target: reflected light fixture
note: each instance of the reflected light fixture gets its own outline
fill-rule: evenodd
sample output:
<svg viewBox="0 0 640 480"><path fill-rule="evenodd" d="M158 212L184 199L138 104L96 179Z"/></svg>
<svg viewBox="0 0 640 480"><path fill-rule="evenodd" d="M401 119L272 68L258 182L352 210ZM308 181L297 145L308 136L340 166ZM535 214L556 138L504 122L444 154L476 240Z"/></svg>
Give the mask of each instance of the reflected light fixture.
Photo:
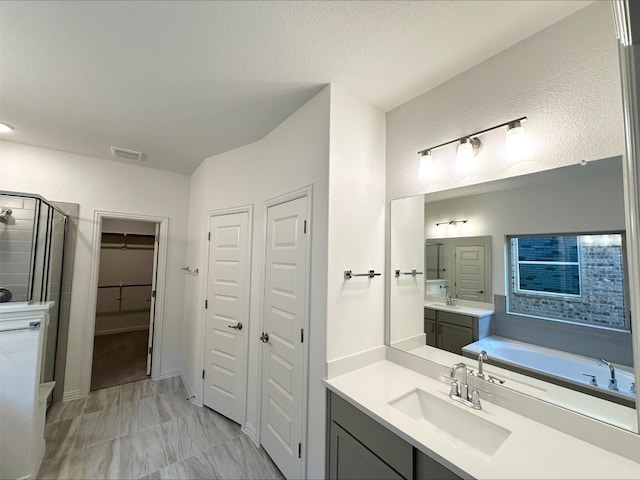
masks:
<svg viewBox="0 0 640 480"><path fill-rule="evenodd" d="M15 130L13 126L9 124L4 122L0 122L0 133L9 133L14 131Z"/></svg>
<svg viewBox="0 0 640 480"><path fill-rule="evenodd" d="M459 223L465 224L469 221L467 220L451 220L447 221L439 222L435 223L436 227L438 227L442 225L456 226Z"/></svg>
<svg viewBox="0 0 640 480"><path fill-rule="evenodd" d="M473 167L473 159L480 151L482 147L482 143L479 136L489 132L500 128L507 127L505 154L508 161L518 161L527 157L529 153L529 147L525 132L521 122L527 121L527 117L521 117L468 135L448 141L432 147L419 151L420 159L418 171L418 178L425 179L434 166L433 153L436 149L458 142L455 165L455 169L461 171L467 171Z"/></svg>
<svg viewBox="0 0 640 480"><path fill-rule="evenodd" d="M418 172L418 178L423 179L427 178L429 174L433 169L433 159L431 154L431 150L427 150L421 153Z"/></svg>

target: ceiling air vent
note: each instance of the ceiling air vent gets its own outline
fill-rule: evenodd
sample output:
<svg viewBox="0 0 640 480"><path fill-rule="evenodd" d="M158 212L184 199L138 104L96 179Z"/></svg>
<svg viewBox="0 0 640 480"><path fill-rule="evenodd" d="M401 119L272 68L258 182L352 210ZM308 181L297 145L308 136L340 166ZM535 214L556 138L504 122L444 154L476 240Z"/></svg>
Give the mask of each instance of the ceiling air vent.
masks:
<svg viewBox="0 0 640 480"><path fill-rule="evenodd" d="M112 156L126 159L130 160L143 161L144 159L144 153L119 147L111 146L111 152Z"/></svg>

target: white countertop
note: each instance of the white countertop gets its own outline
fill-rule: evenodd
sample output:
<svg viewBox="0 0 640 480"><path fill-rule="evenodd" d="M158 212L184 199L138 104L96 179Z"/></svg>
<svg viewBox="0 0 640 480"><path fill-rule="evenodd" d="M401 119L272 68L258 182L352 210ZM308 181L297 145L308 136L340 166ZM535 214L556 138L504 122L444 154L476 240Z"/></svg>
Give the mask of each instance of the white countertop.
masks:
<svg viewBox="0 0 640 480"><path fill-rule="evenodd" d="M50 301L46 302L33 302L29 303L25 302L8 302L0 304L0 314L5 313L11 313L32 312L45 310L49 310L54 304L56 302Z"/></svg>
<svg viewBox="0 0 640 480"><path fill-rule="evenodd" d="M425 300L423 307L455 313L472 316L480 318L494 314L494 309L480 308L472 306L462 305L458 303L454 306L445 305L446 299L441 302L429 300Z"/></svg>
<svg viewBox="0 0 640 480"><path fill-rule="evenodd" d="M592 478L640 478L640 464L539 423L482 399L483 410L474 410L448 398L449 382L441 382L389 361L384 360L333 378L324 382L328 388L408 442L461 476L492 479L573 478L583 479ZM486 455L471 448L425 421L417 421L388 403L417 388L421 389L461 409L511 431L509 436L493 455Z"/></svg>

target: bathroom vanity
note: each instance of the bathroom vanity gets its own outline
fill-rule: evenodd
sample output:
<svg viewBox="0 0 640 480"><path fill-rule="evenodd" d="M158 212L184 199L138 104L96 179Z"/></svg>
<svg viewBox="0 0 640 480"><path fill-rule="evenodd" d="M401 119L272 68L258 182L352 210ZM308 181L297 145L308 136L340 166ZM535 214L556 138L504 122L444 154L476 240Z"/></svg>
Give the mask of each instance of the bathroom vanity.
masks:
<svg viewBox="0 0 640 480"><path fill-rule="evenodd" d="M490 324L493 310L456 305L449 306L445 303L431 302L425 302L424 315L424 329L427 345L439 348L457 354L462 354L462 348L480 339L490 335Z"/></svg>
<svg viewBox="0 0 640 480"><path fill-rule="evenodd" d="M429 376L388 360L382 360L325 381L329 394L327 421L328 428L327 465L328 477L334 479L359 478L527 478L638 478L640 463L592 444L492 402L493 398L508 394L507 402L527 402L526 397L483 381L479 386L491 393L480 392L482 408L477 410L449 398L450 382L435 365Z"/></svg>
<svg viewBox="0 0 640 480"><path fill-rule="evenodd" d="M35 478L45 451L44 429L45 425L46 401L54 386L54 382L41 383L42 359L46 328L49 320L49 312L55 302L21 302L16 304L6 303L0 306L0 478Z"/></svg>

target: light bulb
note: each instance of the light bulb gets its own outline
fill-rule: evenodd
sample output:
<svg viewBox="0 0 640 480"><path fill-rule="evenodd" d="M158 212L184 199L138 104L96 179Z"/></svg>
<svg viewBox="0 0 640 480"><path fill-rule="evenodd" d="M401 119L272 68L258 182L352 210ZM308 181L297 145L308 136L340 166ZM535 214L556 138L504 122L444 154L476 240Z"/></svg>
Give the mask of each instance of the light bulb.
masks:
<svg viewBox="0 0 640 480"><path fill-rule="evenodd" d="M15 130L13 126L3 122L0 122L0 133L9 133Z"/></svg>
<svg viewBox="0 0 640 480"><path fill-rule="evenodd" d="M472 169L474 156L480 151L481 143L478 138L465 137L461 139L457 149L456 160L456 170L463 172L468 171Z"/></svg>
<svg viewBox="0 0 640 480"><path fill-rule="evenodd" d="M516 162L524 160L528 157L530 152L528 139L527 138L526 133L520 121L515 121L508 124L508 127L506 135L505 152L505 157L507 161Z"/></svg>
<svg viewBox="0 0 640 480"><path fill-rule="evenodd" d="M419 163L418 178L423 179L427 178L429 174L433 169L433 160L430 149L422 153Z"/></svg>

